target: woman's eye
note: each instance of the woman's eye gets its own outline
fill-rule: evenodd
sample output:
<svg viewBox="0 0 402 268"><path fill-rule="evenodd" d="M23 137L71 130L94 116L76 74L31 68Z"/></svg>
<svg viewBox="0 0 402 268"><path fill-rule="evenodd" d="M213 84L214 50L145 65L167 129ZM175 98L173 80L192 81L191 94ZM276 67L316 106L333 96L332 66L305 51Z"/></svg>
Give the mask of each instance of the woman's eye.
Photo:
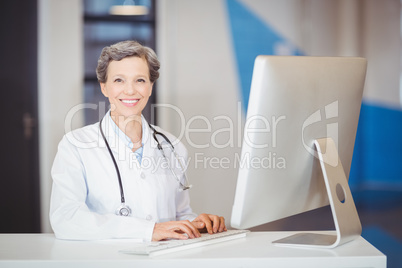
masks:
<svg viewBox="0 0 402 268"><path fill-rule="evenodd" d="M146 80L141 78L137 80L137 82L144 83L145 81Z"/></svg>
<svg viewBox="0 0 402 268"><path fill-rule="evenodd" d="M119 82L117 83L123 82L123 80L119 78L118 78L113 81L115 82Z"/></svg>

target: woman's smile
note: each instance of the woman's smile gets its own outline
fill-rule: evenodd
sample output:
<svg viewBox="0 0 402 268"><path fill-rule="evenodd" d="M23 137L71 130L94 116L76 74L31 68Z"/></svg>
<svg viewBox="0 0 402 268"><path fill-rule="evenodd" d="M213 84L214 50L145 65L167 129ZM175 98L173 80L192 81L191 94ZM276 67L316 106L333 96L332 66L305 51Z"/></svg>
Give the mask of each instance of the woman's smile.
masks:
<svg viewBox="0 0 402 268"><path fill-rule="evenodd" d="M138 104L136 103L138 103L140 99L120 99L120 100L123 104L124 105L127 107L132 107L136 105Z"/></svg>

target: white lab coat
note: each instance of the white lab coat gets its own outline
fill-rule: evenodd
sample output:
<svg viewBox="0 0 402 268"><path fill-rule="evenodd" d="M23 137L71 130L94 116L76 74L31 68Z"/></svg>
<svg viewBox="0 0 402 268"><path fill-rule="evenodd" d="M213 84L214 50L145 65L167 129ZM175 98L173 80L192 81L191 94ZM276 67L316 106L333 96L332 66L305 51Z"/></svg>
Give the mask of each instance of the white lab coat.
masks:
<svg viewBox="0 0 402 268"><path fill-rule="evenodd" d="M192 220L197 216L191 210L188 190L179 192L179 183L167 167L167 163L156 146L156 142L146 121L142 116L143 130L143 154L141 166L133 153L116 134L112 127L108 113L102 121L102 128L116 160L120 171L126 203L132 210L131 217L116 216L115 211L121 205L120 190L115 167L99 130L99 122L73 131L65 135L59 144L58 151L52 169L53 184L50 209L50 219L51 225L57 238L64 239L87 240L117 238L139 238L145 241L151 240L155 223L160 222L179 220ZM163 132L175 144L175 149L179 156L183 157L183 164L187 159L187 152L183 144L170 134L156 127L157 130ZM170 149L165 149L165 154L179 176L183 180L182 171L178 166L176 159L172 155ZM167 144L159 134L158 139L163 146Z"/></svg>

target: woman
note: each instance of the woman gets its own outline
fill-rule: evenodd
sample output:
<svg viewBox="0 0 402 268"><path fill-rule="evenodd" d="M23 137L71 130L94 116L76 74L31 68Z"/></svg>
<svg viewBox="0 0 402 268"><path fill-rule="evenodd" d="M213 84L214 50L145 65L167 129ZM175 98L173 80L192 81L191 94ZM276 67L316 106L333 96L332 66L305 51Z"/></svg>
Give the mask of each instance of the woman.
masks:
<svg viewBox="0 0 402 268"><path fill-rule="evenodd" d="M186 148L171 135L154 126L149 125L141 114L152 93L153 84L159 76L159 62L153 50L134 41L123 41L103 49L98 61L97 76L103 95L108 98L111 108L100 122L73 131L65 135L59 145L52 169L53 186L51 198L50 219L53 230L57 238L83 240L117 238L140 238L146 241L156 241L169 238L182 239L199 237L202 229L212 233L226 231L224 219L215 215L202 214L197 216L191 211L189 196L185 186L184 172L178 166L187 156ZM175 158L168 144L168 140L174 144L174 148L179 157ZM163 151L158 150L158 143L162 145ZM162 152L166 154L164 158Z"/></svg>

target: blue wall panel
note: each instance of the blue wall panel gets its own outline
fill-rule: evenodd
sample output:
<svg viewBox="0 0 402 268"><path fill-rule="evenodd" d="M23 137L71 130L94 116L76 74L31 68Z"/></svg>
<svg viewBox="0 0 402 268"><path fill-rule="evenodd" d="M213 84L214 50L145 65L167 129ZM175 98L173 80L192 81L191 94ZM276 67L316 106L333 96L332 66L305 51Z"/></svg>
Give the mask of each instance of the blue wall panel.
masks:
<svg viewBox="0 0 402 268"><path fill-rule="evenodd" d="M255 58L259 55L275 55L278 46L283 46L288 47L291 55L300 55L303 53L272 28L259 18L243 4L236 0L226 0L227 5L236 59L238 72L240 79L242 98L244 108L247 110L250 89Z"/></svg>
<svg viewBox="0 0 402 268"><path fill-rule="evenodd" d="M402 189L402 111L374 105L363 103L361 109L358 129L350 176L350 182L352 186L369 186L374 187L397 188Z"/></svg>

